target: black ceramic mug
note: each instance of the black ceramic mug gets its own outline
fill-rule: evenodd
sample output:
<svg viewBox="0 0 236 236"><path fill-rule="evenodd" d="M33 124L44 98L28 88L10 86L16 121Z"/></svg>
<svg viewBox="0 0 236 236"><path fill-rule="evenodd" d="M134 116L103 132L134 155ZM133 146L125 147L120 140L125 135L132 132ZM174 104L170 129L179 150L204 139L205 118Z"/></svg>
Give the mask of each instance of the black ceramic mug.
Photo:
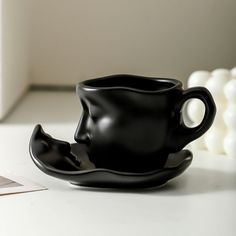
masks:
<svg viewBox="0 0 236 236"><path fill-rule="evenodd" d="M216 110L214 102L212 97L208 90L202 87L197 87L183 90L181 82L173 79L155 78L150 78L141 76L127 75L113 75L111 76L89 80L79 83L77 87L77 92L81 100L83 111L75 136L76 142L85 144L88 155L91 161L95 164L97 168L107 168L120 171L133 172L143 172L160 168L164 165L168 154L180 151L190 142L196 139L206 132L213 122ZM205 114L201 123L196 127L190 128L185 125L182 118L182 109L183 105L187 100L193 98L201 99L205 106Z"/></svg>

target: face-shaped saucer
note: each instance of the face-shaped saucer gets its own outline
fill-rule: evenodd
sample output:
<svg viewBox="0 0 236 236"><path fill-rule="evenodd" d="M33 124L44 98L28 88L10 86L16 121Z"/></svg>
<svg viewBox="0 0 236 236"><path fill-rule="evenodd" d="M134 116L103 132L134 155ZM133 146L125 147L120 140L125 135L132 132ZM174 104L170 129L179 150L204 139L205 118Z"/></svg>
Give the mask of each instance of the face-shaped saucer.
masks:
<svg viewBox="0 0 236 236"><path fill-rule="evenodd" d="M121 172L109 169L97 168L89 159L86 152L85 145L76 143L74 144L70 144L66 142L54 139L43 131L41 126L37 125L34 130L30 142L30 152L32 159L38 168L48 175L68 181L73 184L81 186L115 188L138 188L153 187L161 185L184 172L191 163L192 159L192 153L188 150L183 150L177 153L173 153L169 155L163 169L158 168L152 171L139 173Z"/></svg>

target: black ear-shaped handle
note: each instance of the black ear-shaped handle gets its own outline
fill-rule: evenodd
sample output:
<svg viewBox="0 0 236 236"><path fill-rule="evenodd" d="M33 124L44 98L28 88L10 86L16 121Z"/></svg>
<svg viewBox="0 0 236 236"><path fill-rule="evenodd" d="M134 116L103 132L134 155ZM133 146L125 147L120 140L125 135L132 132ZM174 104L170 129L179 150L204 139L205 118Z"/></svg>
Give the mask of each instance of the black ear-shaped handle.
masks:
<svg viewBox="0 0 236 236"><path fill-rule="evenodd" d="M173 135L171 139L172 140L171 145L170 145L172 149L176 151L180 150L189 143L194 140L198 138L206 132L211 126L214 120L216 112L216 107L213 99L211 94L210 93L206 88L202 87L194 87L183 91L181 100L179 103L179 110L181 110L184 104L187 100L192 99L194 98L199 99L204 103L205 107L205 112L204 117L202 121L198 126L191 128L186 126L184 123L183 119L180 120L180 126L175 130Z"/></svg>

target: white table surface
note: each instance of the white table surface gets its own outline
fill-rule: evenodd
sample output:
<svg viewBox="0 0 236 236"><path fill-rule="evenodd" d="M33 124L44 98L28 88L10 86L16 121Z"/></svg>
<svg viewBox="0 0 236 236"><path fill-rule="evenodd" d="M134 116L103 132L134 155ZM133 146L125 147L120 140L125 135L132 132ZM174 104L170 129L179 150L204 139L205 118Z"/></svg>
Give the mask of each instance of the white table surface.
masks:
<svg viewBox="0 0 236 236"><path fill-rule="evenodd" d="M0 124L0 172L6 170L34 181L48 188L44 191L3 196L0 196L0 236L22 236L53 235L60 236L71 235L99 235L103 236L110 235L164 235L221 235L230 236L236 235L236 160L223 156L211 155L204 151L195 151L193 163L185 173L170 182L162 188L149 190L129 191L84 188L80 187L73 187L66 182L48 176L41 172L33 163L29 155L28 148L29 139L35 124L41 123L46 131L55 137L72 142L80 111L78 100L73 93L30 92L4 122Z"/></svg>

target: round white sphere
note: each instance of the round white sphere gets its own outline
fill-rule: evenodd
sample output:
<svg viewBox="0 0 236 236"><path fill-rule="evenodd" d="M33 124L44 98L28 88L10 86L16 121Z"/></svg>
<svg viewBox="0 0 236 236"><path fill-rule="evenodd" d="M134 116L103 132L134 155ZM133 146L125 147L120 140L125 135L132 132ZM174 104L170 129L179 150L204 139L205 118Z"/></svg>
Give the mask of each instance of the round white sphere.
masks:
<svg viewBox="0 0 236 236"><path fill-rule="evenodd" d="M224 150L227 155L231 157L236 158L236 132L229 132L226 136L224 140Z"/></svg>
<svg viewBox="0 0 236 236"><path fill-rule="evenodd" d="M230 72L231 72L231 77L236 78L236 67L235 67L233 68L232 68Z"/></svg>
<svg viewBox="0 0 236 236"><path fill-rule="evenodd" d="M212 71L211 75L214 77L225 77L230 78L231 76L231 72L228 70L227 69L219 68L220 69L216 69Z"/></svg>
<svg viewBox="0 0 236 236"><path fill-rule="evenodd" d="M224 93L224 87L228 81L228 78L223 76L221 77L212 77L208 80L206 84L206 88L210 91L212 95L215 100L224 103L226 99Z"/></svg>
<svg viewBox="0 0 236 236"><path fill-rule="evenodd" d="M225 86L224 89L224 93L227 99L230 103L236 103L236 79L231 79L233 80L228 81Z"/></svg>
<svg viewBox="0 0 236 236"><path fill-rule="evenodd" d="M204 103L197 99L193 99L191 100L190 100L187 106L187 113L189 117L194 124L194 126L199 125L202 120L204 116L205 110L205 108Z"/></svg>
<svg viewBox="0 0 236 236"><path fill-rule="evenodd" d="M226 112L226 106L225 104L217 103L216 106L216 110L217 108L215 118L213 124L213 126L219 129L226 129L226 125L224 119L224 115L223 117L225 110Z"/></svg>
<svg viewBox="0 0 236 236"><path fill-rule="evenodd" d="M205 145L208 150L213 153L220 154L224 153L224 149L223 144L225 133L223 130L219 129L213 127L206 133L204 137Z"/></svg>
<svg viewBox="0 0 236 236"><path fill-rule="evenodd" d="M207 81L210 77L211 76L210 72L206 71L196 71L194 72L190 75L190 76L188 80L188 87L202 86L206 86L205 85Z"/></svg>
<svg viewBox="0 0 236 236"><path fill-rule="evenodd" d="M232 130L235 130L236 133L236 104L231 104L233 105L229 105L227 109L225 111L223 115L225 123L228 128ZM236 143L235 144L236 146Z"/></svg>

